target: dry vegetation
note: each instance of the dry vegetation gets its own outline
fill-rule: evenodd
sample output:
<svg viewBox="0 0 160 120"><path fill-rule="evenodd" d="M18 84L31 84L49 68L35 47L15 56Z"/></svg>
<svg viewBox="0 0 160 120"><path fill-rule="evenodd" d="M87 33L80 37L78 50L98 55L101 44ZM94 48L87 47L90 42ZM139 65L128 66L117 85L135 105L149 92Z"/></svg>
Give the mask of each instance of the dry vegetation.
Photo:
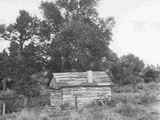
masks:
<svg viewBox="0 0 160 120"><path fill-rule="evenodd" d="M117 86L113 87L113 96L111 101L105 105L103 106L96 104L91 104L78 111L72 110L56 112L58 111L49 111L45 109L41 110L39 109L25 109L20 112L20 113L12 115L7 115L7 117L3 117L0 119L5 120L158 120L157 115L154 115L156 111L152 111L148 106L152 103L156 101L156 97L159 93L159 87L157 83L151 82L153 83L145 84L139 84L135 87L131 86L125 86L121 87Z"/></svg>

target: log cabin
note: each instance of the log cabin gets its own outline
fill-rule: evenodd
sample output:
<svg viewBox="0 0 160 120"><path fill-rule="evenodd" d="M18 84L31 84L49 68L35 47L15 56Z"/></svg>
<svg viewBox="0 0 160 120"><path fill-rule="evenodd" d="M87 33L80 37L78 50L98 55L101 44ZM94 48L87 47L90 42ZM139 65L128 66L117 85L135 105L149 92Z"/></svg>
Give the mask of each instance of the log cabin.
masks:
<svg viewBox="0 0 160 120"><path fill-rule="evenodd" d="M89 71L85 72L75 72L57 73L53 73L53 78L50 83L49 86L50 101L50 105L54 107L63 105L68 104L66 105L72 106L77 108L82 107L97 100L101 100L108 99L108 101L111 97L111 86L112 84L111 79L107 73L103 71Z"/></svg>

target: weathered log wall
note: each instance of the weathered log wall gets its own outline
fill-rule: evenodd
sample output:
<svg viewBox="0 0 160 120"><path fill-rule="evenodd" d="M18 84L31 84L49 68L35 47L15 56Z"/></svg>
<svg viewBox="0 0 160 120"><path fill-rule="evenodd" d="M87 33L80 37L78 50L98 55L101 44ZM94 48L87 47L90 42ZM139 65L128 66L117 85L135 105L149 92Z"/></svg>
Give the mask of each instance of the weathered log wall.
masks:
<svg viewBox="0 0 160 120"><path fill-rule="evenodd" d="M77 102L78 106L82 106L92 102L93 101L97 100L98 99L102 99L109 98L111 95L111 88L109 87L75 87L71 88L64 88L60 90L52 91L50 91L51 95L51 106L58 106L62 104L69 104L71 106L75 106L75 99L77 99Z"/></svg>

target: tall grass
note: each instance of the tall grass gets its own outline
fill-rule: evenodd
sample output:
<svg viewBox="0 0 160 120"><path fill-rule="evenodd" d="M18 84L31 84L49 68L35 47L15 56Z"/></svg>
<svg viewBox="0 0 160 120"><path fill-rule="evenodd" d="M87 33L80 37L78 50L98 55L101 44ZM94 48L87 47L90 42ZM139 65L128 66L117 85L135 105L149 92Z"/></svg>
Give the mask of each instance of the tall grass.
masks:
<svg viewBox="0 0 160 120"><path fill-rule="evenodd" d="M39 113L41 114L34 112L36 111L22 111L19 116L18 116L16 120L154 120L154 118L148 113L143 109L138 107L131 104L122 104L113 109L109 109L104 107L100 107L95 109L91 108L86 108L82 110L77 112L78 111L71 111L64 115L64 114L56 116L51 116L46 113Z"/></svg>
<svg viewBox="0 0 160 120"><path fill-rule="evenodd" d="M113 89L112 100L104 106L100 106L96 104L91 104L85 107L78 111L70 110L58 112L54 111L48 112L47 110L31 109L26 109L22 110L18 115L17 113L17 117L12 119L6 119L9 120L159 120L153 114L152 116L150 109L145 106L155 101L156 100L156 96L158 92L159 87L158 85L158 88L156 83L144 84L141 83L136 86L136 91L132 86L118 87Z"/></svg>

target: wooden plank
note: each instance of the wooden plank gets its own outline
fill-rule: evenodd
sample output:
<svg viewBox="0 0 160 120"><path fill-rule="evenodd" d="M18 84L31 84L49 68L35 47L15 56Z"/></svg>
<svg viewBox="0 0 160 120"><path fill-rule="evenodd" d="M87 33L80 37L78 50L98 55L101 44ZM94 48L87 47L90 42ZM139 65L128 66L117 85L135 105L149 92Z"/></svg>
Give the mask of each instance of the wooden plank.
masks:
<svg viewBox="0 0 160 120"><path fill-rule="evenodd" d="M104 82L106 83L98 83L96 84L100 86L107 85L111 85L113 83L109 82Z"/></svg>
<svg viewBox="0 0 160 120"><path fill-rule="evenodd" d="M66 81L71 80L83 80L87 81L87 77L58 77L60 78L55 77L56 81L58 82L62 81L62 80L66 82Z"/></svg>
<svg viewBox="0 0 160 120"><path fill-rule="evenodd" d="M67 77L86 77L87 75L87 73L86 72L82 73L84 72L80 73L82 72L76 72L74 73L55 73L54 74L53 73L54 77L58 78Z"/></svg>
<svg viewBox="0 0 160 120"><path fill-rule="evenodd" d="M105 87L113 85L109 82L107 83L108 82L101 84L102 83L97 83L89 84L84 82L80 84L78 84L75 82L71 83L73 84L69 83L71 84L65 83L59 83L56 85L57 87L57 89L70 88L75 87ZM50 86L50 89L53 89L51 88L56 89L56 88L55 88L52 86Z"/></svg>

